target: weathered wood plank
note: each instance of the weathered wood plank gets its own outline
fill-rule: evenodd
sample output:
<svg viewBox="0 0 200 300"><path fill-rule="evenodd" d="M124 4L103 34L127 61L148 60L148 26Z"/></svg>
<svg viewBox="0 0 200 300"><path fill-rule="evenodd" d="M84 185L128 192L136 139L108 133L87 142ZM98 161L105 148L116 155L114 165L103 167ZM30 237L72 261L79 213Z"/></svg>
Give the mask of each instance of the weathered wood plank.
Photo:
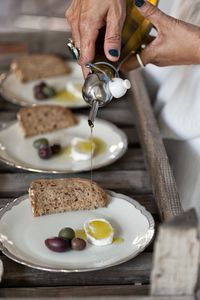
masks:
<svg viewBox="0 0 200 300"><path fill-rule="evenodd" d="M20 106L13 104L7 101L2 98L1 93L0 95L0 110L3 111L18 111L20 108Z"/></svg>
<svg viewBox="0 0 200 300"><path fill-rule="evenodd" d="M154 215L158 213L157 205L156 205L153 195L149 194L151 195L146 194L144 195L131 194L127 193L127 195L131 197L137 201L142 205L150 212Z"/></svg>
<svg viewBox="0 0 200 300"><path fill-rule="evenodd" d="M139 71L131 72L130 80L135 83L136 89L133 90L134 96L132 100L133 105L140 139L144 152L152 184L153 192L157 203L161 218L164 220L167 220L183 212L180 201L174 177L171 170L166 152L154 117L147 92L146 87Z"/></svg>
<svg viewBox="0 0 200 300"><path fill-rule="evenodd" d="M147 172L145 171L109 171L105 172L99 171L95 171L94 176L94 180L98 182L104 188L113 190L117 192L122 192L126 193L128 191L135 194L144 193L151 193L151 189ZM33 180L41 178L64 178L75 177L90 178L90 172L85 173L71 174L54 174L56 175L48 174L26 173L15 173L11 174L7 173L0 175L0 197L13 197L27 193L28 188Z"/></svg>
<svg viewBox="0 0 200 300"><path fill-rule="evenodd" d="M106 287L108 286L98 287L83 287L79 288L75 287L69 287L62 288L58 287L48 288L15 288L5 289L3 287L0 291L0 297L3 299L10 299L17 298L22 300L29 299L39 300L40 299L54 299L81 300L85 299L96 300L142 300L195 300L195 297L191 296L171 296L161 296L155 297L147 296L143 296L143 292L147 293L146 292L146 286L141 286L141 290L134 286L124 285L126 286L114 286Z"/></svg>
<svg viewBox="0 0 200 300"><path fill-rule="evenodd" d="M114 267L102 270L84 273L54 273L37 270L21 265L11 260L4 256L1 257L4 267L4 273L1 285L1 288L6 287L31 287L36 286L45 287L52 286L50 287L59 286L72 286L103 285L124 285L138 283L142 283L149 284L149 278L152 265L152 253L143 253L128 262L122 264Z"/></svg>
<svg viewBox="0 0 200 300"><path fill-rule="evenodd" d="M158 235L155 247L153 269L151 277L151 295L190 295L194 294L198 276L199 257L200 251L200 245L198 237L198 226L197 215L193 209L176 217L168 222L161 225Z"/></svg>
<svg viewBox="0 0 200 300"><path fill-rule="evenodd" d="M136 146L140 147L139 142L138 135L136 130L137 129L133 127L131 128L132 127L129 128L123 127L123 131L124 131L128 138L129 147L132 146Z"/></svg>
<svg viewBox="0 0 200 300"><path fill-rule="evenodd" d="M84 297L89 297L96 296L100 297L105 296L114 296L143 295L147 295L149 290L149 286L147 285L133 286L135 285L111 285L107 286L84 286L80 287L76 286L76 287L71 286L67 287L48 287L26 288L0 288L0 298L4 297L6 298L11 297L20 298L24 297L30 298L30 296L33 298L37 297L46 298L50 298L54 297L58 298L70 296L73 297L80 297L84 295Z"/></svg>
<svg viewBox="0 0 200 300"><path fill-rule="evenodd" d="M98 114L98 118L101 118L113 123L119 126L119 125L124 126L133 126L134 124L134 118L132 113L131 110L119 109L114 108L110 109L105 109L101 108L103 109L99 109ZM0 122L8 122L16 119L16 112L18 111L1 111L0 114ZM83 115L87 115L89 114L89 110L85 109L81 111Z"/></svg>
<svg viewBox="0 0 200 300"><path fill-rule="evenodd" d="M56 53L65 57L70 56L70 54L68 50L67 49L66 43L67 39L71 36L71 33L66 31L66 32L53 32L47 31L39 32L41 31L33 32L35 31L25 32L22 31L13 33L11 32L1 33L0 37L1 39L1 43L11 43L15 44L17 43L22 45L26 48L28 52L41 52ZM1 67L8 68L11 61L9 59L5 59ZM66 24L66 29L67 31L67 22Z"/></svg>

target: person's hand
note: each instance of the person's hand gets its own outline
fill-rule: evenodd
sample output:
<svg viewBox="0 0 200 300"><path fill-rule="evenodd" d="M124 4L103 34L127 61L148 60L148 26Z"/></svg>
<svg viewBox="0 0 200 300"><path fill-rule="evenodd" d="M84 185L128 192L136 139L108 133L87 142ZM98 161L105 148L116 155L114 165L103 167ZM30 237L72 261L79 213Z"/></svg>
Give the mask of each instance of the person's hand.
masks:
<svg viewBox="0 0 200 300"><path fill-rule="evenodd" d="M95 43L98 36L99 31L104 25L106 29L104 45L99 45L99 47L104 47L104 51L106 56L110 61L114 62L118 60L120 55L121 39L121 33L126 13L126 1L124 0L73 0L71 5L66 12L66 17L68 21L72 31L72 37L75 42L75 46L80 49L80 57L79 62L82 67L84 75L86 76L88 72L88 68L85 68L85 64L92 61L95 56Z"/></svg>
<svg viewBox="0 0 200 300"><path fill-rule="evenodd" d="M189 24L171 17L165 14L156 7L143 0L136 0L135 3L139 10L142 15L152 23L157 30L157 37L150 42L145 48L141 50L140 55L142 61L144 65L151 63L160 66L178 65L199 64L200 62L200 28L196 26ZM126 72L134 69L140 66L137 60L135 55L133 55L122 65L121 70Z"/></svg>

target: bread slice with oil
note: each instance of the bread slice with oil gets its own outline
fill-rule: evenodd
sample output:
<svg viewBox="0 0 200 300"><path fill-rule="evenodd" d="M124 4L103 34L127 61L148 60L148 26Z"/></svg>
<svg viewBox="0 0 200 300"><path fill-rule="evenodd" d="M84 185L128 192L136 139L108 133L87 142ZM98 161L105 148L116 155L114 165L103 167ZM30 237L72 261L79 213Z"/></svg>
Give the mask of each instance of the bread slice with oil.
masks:
<svg viewBox="0 0 200 300"><path fill-rule="evenodd" d="M36 135L54 131L55 130L63 128L67 128L76 125L78 121L75 115L68 109L64 107L58 106L40 105L42 106L26 107L20 109L17 115L18 122L24 137L30 137Z"/></svg>
<svg viewBox="0 0 200 300"><path fill-rule="evenodd" d="M31 202L32 210L34 216L40 216L49 214L60 213L69 211L86 210L92 210L100 207L104 207L107 205L108 199L107 195L103 189L99 185L93 181L85 179L75 178L70 178L68 179L41 179L33 181L30 186L29 191L29 198Z"/></svg>
<svg viewBox="0 0 200 300"><path fill-rule="evenodd" d="M36 80L49 77L61 75L70 73L70 69L69 65L62 60L62 59L55 55L49 54L27 54L15 59L11 64L11 70L21 82L27 82L32 80Z"/></svg>

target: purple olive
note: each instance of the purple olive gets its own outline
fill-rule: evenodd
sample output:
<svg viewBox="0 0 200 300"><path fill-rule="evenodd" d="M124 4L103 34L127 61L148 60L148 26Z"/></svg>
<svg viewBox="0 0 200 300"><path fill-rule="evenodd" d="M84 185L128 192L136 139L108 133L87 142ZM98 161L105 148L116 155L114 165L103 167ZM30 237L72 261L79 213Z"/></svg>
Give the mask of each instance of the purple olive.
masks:
<svg viewBox="0 0 200 300"><path fill-rule="evenodd" d="M43 144L39 147L38 152L38 154L41 159L47 159L51 158L52 154L51 146L50 148L48 145L43 145Z"/></svg>
<svg viewBox="0 0 200 300"><path fill-rule="evenodd" d="M42 81L37 85L40 86L42 88L43 88L47 86L47 83L43 81Z"/></svg>
<svg viewBox="0 0 200 300"><path fill-rule="evenodd" d="M39 85L35 85L34 88L34 94L36 95L38 93L42 92L42 87Z"/></svg>
<svg viewBox="0 0 200 300"><path fill-rule="evenodd" d="M58 154L61 150L61 145L59 144L53 144L51 147L52 154L54 155Z"/></svg>
<svg viewBox="0 0 200 300"><path fill-rule="evenodd" d="M57 252L63 252L67 251L70 247L69 245L69 241L58 237L53 237L46 239L45 242L46 247L52 251Z"/></svg>
<svg viewBox="0 0 200 300"><path fill-rule="evenodd" d="M42 91L39 91L34 94L36 95L34 95L37 100L42 100L46 99L46 97Z"/></svg>
<svg viewBox="0 0 200 300"><path fill-rule="evenodd" d="M40 82L39 84L35 85L33 89L34 91L34 95L36 99L41 100L45 100L43 99L47 98L43 90L47 87L47 84L44 82Z"/></svg>

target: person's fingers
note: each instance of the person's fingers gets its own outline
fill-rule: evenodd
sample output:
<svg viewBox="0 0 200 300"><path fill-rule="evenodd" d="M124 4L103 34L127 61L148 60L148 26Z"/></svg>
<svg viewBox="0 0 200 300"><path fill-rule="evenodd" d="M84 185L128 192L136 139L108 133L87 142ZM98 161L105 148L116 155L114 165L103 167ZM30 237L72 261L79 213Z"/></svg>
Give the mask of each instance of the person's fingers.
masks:
<svg viewBox="0 0 200 300"><path fill-rule="evenodd" d="M93 61L95 54L95 44L99 31L96 29L91 30L92 27L89 28L91 29L85 27L80 33L80 56L79 63L82 65L84 65L88 63L89 62Z"/></svg>
<svg viewBox="0 0 200 300"><path fill-rule="evenodd" d="M94 27L92 23L85 23L82 21L80 21L80 61L79 59L80 64L85 64L92 61L94 59L95 53L95 43L99 33L99 30Z"/></svg>
<svg viewBox="0 0 200 300"><path fill-rule="evenodd" d="M73 40L76 48L80 49L80 36L78 22L77 20L75 23L74 21L72 28L71 26L72 38Z"/></svg>
<svg viewBox="0 0 200 300"><path fill-rule="evenodd" d="M125 17L124 15L120 16L116 17L118 16L113 15L112 10L110 10L107 16L106 30L104 42L104 51L106 56L109 60L114 62L117 61L118 61L120 55L121 41L121 33Z"/></svg>
<svg viewBox="0 0 200 300"><path fill-rule="evenodd" d="M76 47L79 48L80 48L80 39L79 26L80 8L78 4L78 1L76 0L77 1L73 1L72 5L66 10L65 15L66 18L71 29L73 41L74 41Z"/></svg>
<svg viewBox="0 0 200 300"><path fill-rule="evenodd" d="M147 19L158 29L164 22L167 16L158 8L155 6L151 4L146 0L135 0L135 4L138 9L143 16Z"/></svg>
<svg viewBox="0 0 200 300"><path fill-rule="evenodd" d="M84 78L86 78L90 71L89 68L88 69L85 65L81 65L82 71Z"/></svg>

